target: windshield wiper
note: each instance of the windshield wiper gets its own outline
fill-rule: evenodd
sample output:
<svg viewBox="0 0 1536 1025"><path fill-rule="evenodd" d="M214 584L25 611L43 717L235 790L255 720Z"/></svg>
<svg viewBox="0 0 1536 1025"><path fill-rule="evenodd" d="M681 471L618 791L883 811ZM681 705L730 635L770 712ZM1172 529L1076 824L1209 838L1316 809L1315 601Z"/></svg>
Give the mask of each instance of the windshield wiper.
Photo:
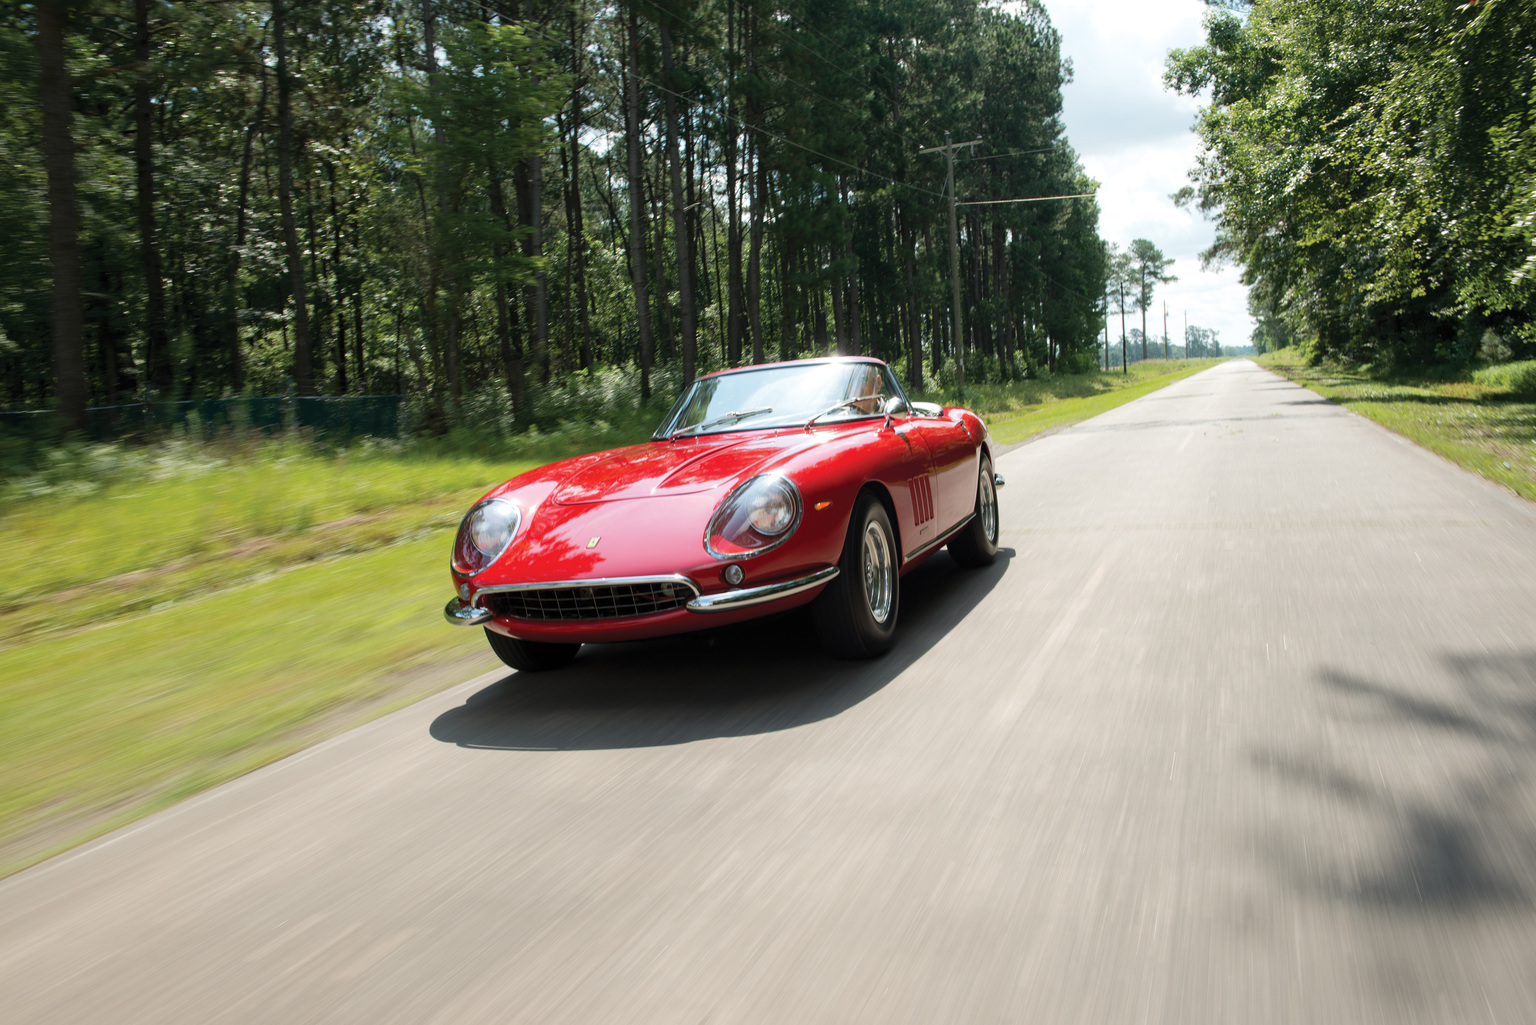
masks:
<svg viewBox="0 0 1536 1025"><path fill-rule="evenodd" d="M808 430L820 418L831 414L839 410L856 406L860 403L866 402L872 399L878 399L879 395L869 395L860 397L845 399L817 413L805 422L803 429Z"/></svg>
<svg viewBox="0 0 1536 1025"><path fill-rule="evenodd" d="M668 436L668 440L691 434L699 433L711 428L736 422L750 417L772 412L773 407L761 407L748 410L728 412L710 420L690 427L679 429Z"/></svg>

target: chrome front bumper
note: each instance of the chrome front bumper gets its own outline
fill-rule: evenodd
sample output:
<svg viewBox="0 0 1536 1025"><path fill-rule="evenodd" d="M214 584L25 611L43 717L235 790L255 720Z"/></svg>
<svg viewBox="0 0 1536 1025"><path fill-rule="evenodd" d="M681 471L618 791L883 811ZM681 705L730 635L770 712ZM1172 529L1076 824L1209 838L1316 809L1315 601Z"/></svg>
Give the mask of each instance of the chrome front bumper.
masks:
<svg viewBox="0 0 1536 1025"><path fill-rule="evenodd" d="M695 597L684 606L689 611L700 613L726 612L770 602L804 592L829 582L840 573L836 566L825 568L803 577L781 582ZM447 622L460 626L482 625L494 618L491 611L456 596L449 600L444 609L444 616ZM564 586L579 586L578 582L567 582Z"/></svg>
<svg viewBox="0 0 1536 1025"><path fill-rule="evenodd" d="M469 604L455 595L447 604L444 609L445 619L450 623L460 626L474 626L490 621L493 617L491 610Z"/></svg>
<svg viewBox="0 0 1536 1025"><path fill-rule="evenodd" d="M788 581L700 596L687 603L686 609L696 612L723 612L769 602L800 593L828 582L840 574L836 566L825 568L807 576Z"/></svg>

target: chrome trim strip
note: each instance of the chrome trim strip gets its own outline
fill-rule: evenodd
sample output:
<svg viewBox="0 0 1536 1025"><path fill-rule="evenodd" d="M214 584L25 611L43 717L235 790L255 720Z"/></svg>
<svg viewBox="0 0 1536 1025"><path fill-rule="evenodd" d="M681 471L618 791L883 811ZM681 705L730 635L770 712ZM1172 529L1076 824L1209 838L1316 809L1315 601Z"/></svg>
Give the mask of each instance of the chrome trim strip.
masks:
<svg viewBox="0 0 1536 1025"><path fill-rule="evenodd" d="M828 582L839 574L839 569L835 566L825 568L802 578L749 588L730 591L698 597L685 606L690 611L703 613L728 611L772 601L800 593Z"/></svg>
<svg viewBox="0 0 1536 1025"><path fill-rule="evenodd" d="M461 598L453 597L444 608L444 617L448 622L458 626L473 626L482 624L493 618L490 610L468 605Z"/></svg>
<svg viewBox="0 0 1536 1025"><path fill-rule="evenodd" d="M583 580L549 581L530 583L486 586L477 591L471 603L477 606L481 595L504 593L520 591L568 588L586 588L629 585L670 583L684 585L697 596L700 592L698 586L688 577L678 574L666 575L587 579Z"/></svg>
<svg viewBox="0 0 1536 1025"><path fill-rule="evenodd" d="M976 515L974 511L958 523L939 535L934 539L907 553L903 560L909 560L945 542L974 519Z"/></svg>

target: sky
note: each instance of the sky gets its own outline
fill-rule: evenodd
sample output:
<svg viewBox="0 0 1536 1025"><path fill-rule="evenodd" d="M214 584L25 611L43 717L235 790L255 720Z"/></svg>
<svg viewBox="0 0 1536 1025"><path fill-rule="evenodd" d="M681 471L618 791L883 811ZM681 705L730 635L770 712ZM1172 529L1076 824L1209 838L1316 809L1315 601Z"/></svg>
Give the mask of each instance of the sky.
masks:
<svg viewBox="0 0 1536 1025"><path fill-rule="evenodd" d="M1218 329L1222 344L1247 345L1254 325L1246 310L1246 290L1235 267L1202 271L1198 254L1214 241L1214 227L1195 210L1181 210L1167 197L1188 183L1187 172L1196 158L1199 143L1192 129L1199 101L1167 91L1161 81L1167 51L1203 42L1202 18L1207 8L1197 0L1042 0L1062 38L1063 54L1073 62L1074 80L1064 90L1064 121L1068 138L1090 176L1099 181L1100 235L1124 248L1135 238L1147 238L1177 261L1168 269L1181 280L1164 287L1160 299L1167 299L1169 334L1176 341L1182 337L1182 317L1187 310L1189 324ZM1149 314L1148 335L1161 336L1162 330Z"/></svg>

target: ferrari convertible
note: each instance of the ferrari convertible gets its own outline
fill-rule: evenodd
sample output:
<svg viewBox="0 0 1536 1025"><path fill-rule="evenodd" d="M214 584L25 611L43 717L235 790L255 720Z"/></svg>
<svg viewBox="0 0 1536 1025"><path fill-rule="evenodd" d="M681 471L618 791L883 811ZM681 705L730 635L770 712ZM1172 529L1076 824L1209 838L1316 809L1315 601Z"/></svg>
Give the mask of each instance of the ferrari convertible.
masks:
<svg viewBox="0 0 1536 1025"><path fill-rule="evenodd" d="M972 411L910 401L885 363L865 358L826 358L747 367L700 376L679 398L649 442L557 462L503 482L471 507L458 529L450 564L456 594L444 611L449 623L483 627L492 649L507 665L522 671L550 670L570 662L583 643L628 641L698 630L809 605L818 636L835 657L866 658L885 652L894 641L903 575L942 547L964 568L989 564L998 552L999 520L992 443L985 424Z"/></svg>

